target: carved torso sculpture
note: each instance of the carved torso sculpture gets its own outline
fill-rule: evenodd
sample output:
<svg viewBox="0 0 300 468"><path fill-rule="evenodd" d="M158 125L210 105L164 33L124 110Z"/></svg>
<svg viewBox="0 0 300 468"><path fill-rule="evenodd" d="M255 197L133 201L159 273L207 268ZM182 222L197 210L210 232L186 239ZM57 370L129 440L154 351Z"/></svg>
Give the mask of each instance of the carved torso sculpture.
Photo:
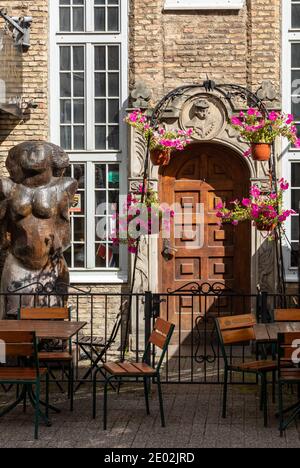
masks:
<svg viewBox="0 0 300 468"><path fill-rule="evenodd" d="M32 284L37 283L54 288L58 284L69 284L68 268L62 253L70 246L70 228L69 209L77 189L77 182L73 179L64 177L65 170L69 167L69 159L66 153L60 148L52 144L39 141L31 141L20 144L10 151L6 163L10 178L0 180L0 203L1 243L2 247L9 249L2 274L1 289L2 293L21 288L26 295L22 297L22 306L30 306L34 304L34 298L28 294L34 291ZM18 298L8 297L4 308L3 301L0 313L0 317L15 315L19 306ZM51 305L61 305L61 298L53 296L51 300ZM38 296L38 306L46 305L47 297Z"/></svg>

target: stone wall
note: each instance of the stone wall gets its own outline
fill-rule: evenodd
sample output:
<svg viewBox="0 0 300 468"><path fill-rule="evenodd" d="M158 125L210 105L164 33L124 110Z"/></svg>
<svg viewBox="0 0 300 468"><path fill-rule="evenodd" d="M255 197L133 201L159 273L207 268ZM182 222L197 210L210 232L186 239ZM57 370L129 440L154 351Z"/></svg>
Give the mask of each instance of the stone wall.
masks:
<svg viewBox="0 0 300 468"><path fill-rule="evenodd" d="M130 86L141 80L153 90L155 100L165 94L167 91L183 84L201 82L208 77L220 83L234 83L257 90L264 80L270 80L278 91L280 80L280 57L281 41L280 36L281 26L280 0L247 0L243 9L239 11L227 10L163 11L164 0L131 0L130 27Z"/></svg>

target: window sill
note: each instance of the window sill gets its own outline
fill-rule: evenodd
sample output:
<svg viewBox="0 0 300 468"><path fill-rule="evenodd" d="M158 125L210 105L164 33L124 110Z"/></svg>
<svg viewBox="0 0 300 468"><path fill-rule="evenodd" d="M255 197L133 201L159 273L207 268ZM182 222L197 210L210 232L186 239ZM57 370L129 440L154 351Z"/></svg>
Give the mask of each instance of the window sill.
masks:
<svg viewBox="0 0 300 468"><path fill-rule="evenodd" d="M105 284L124 284L128 282L128 276L122 272L108 271L99 271L79 270L77 271L70 271L70 280L71 284L100 284L98 283Z"/></svg>
<svg viewBox="0 0 300 468"><path fill-rule="evenodd" d="M242 9L245 3L245 0L185 0L165 0L164 10L214 10L218 9L237 10Z"/></svg>

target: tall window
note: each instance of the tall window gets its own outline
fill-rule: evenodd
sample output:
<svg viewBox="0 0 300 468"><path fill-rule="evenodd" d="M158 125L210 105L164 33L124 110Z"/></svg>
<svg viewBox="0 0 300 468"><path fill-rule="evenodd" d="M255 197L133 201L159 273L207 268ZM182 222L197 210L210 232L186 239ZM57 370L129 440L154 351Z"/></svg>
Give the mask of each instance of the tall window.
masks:
<svg viewBox="0 0 300 468"><path fill-rule="evenodd" d="M79 183L79 189L74 205L71 210L72 236L71 246L65 255L71 270L72 279L85 282L100 281L116 282L126 280L126 249L115 248L110 241L109 232L113 217L113 211L118 208L119 197L125 193L127 184L126 169L127 150L126 145L126 129L123 122L128 91L127 76L127 0L51 0L50 5L51 55L50 66L50 103L51 137L52 141L62 146L69 154L72 165L68 174L77 179Z"/></svg>
<svg viewBox="0 0 300 468"><path fill-rule="evenodd" d="M283 12L283 30L282 63L282 79L283 101L283 109L293 114L297 122L298 134L300 138L300 1L290 0L283 0L282 4ZM282 165L283 175L290 183L290 189L285 198L286 207L291 207L298 212L300 199L300 150L285 142L282 155ZM287 280L292 281L297 279L297 256L299 248L299 215L293 215L289 222L288 220L286 233L288 238L285 249Z"/></svg>

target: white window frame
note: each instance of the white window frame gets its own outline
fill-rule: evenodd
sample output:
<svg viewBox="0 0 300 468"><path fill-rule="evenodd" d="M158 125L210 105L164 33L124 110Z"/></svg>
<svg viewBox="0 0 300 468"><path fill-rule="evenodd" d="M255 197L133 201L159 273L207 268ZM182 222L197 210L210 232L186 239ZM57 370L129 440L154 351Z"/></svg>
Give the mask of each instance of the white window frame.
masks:
<svg viewBox="0 0 300 468"><path fill-rule="evenodd" d="M94 73L86 73L86 99L92 99L92 105L88 106L89 112L86 116L86 151L68 151L71 163L86 163L86 206L88 219L95 220L95 193L94 189L95 179L93 169L94 163L120 163L120 194L127 195L127 166L128 162L127 141L127 128L123 123L128 105L128 0L120 0L120 33L116 34L103 33L94 31L94 0L86 0L86 32L59 32L59 0L49 0L49 9L50 36L49 69L49 106L50 138L53 143L60 145L60 126L59 122L60 108L59 82L58 78L60 66L59 49L60 45L77 45L86 44L86 70L93 70L93 45L120 45L121 60L120 65L120 100L121 104L120 121L120 150L94 150L92 144L95 140L94 129ZM128 280L128 255L126 247L120 246L120 269L71 269L70 274L72 283L105 283L114 284L123 283ZM87 261L89 265L89 256L95 249L95 225L93 220L93 225L86 226Z"/></svg>
<svg viewBox="0 0 300 468"><path fill-rule="evenodd" d="M291 69L291 44L298 42L300 43L300 29L292 29L291 17L292 18L291 0L282 0L282 107L284 112L292 113L291 96L291 86L292 82ZM300 163L300 149L293 149L286 139L282 139L282 158L281 160L282 176L291 183L291 173L292 163L295 162ZM285 242L284 249L286 280L288 282L298 282L298 269L291 266L291 255L290 246ZM290 209L291 205L291 198L292 190L290 189L285 193L284 200L284 204L287 209ZM286 234L289 240L291 240L291 234L292 222L291 224L291 217L286 223Z"/></svg>
<svg viewBox="0 0 300 468"><path fill-rule="evenodd" d="M245 4L245 0L165 0L164 10L214 10L218 9L231 10L239 10L243 8Z"/></svg>

